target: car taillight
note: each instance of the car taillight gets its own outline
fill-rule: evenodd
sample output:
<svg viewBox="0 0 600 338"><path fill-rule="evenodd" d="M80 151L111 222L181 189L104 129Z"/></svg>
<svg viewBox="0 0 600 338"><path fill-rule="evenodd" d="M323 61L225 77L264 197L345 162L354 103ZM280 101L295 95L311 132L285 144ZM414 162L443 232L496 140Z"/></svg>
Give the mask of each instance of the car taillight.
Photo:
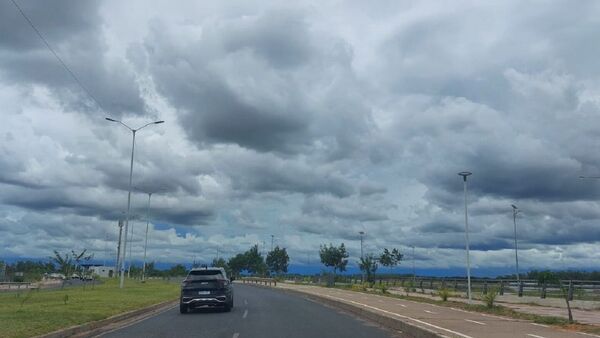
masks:
<svg viewBox="0 0 600 338"><path fill-rule="evenodd" d="M181 286L184 287L185 287L191 284L191 281L187 280L183 280Z"/></svg>
<svg viewBox="0 0 600 338"><path fill-rule="evenodd" d="M225 288L228 284L229 286L229 282L226 280L219 280L218 282L219 288Z"/></svg>

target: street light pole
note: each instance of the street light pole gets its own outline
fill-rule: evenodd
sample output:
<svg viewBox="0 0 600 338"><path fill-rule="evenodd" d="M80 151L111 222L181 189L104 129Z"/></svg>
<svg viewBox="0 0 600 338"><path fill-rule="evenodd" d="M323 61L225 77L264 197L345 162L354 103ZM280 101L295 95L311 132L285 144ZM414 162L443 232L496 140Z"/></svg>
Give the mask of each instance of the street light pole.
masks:
<svg viewBox="0 0 600 338"><path fill-rule="evenodd" d="M272 252L274 248L273 247L274 240L274 236L275 235L271 234L271 250Z"/></svg>
<svg viewBox="0 0 600 338"><path fill-rule="evenodd" d="M360 237L360 253L361 263L362 265L363 255L363 237L365 233L364 231L359 231ZM361 277L362 281L360 282L364 283L364 270L363 272L361 268Z"/></svg>
<svg viewBox="0 0 600 338"><path fill-rule="evenodd" d="M468 222L467 199L467 177L473 174L467 171L458 173L458 175L463 177L464 195L464 200L465 222L465 226L466 248L467 274L468 290L468 299L470 305L472 301L471 286L470 265L469 232Z"/></svg>
<svg viewBox="0 0 600 338"><path fill-rule="evenodd" d="M132 184L133 165L135 145L135 138L137 131L142 129L149 125L154 124L160 124L165 122L161 120L148 123L136 129L133 129L121 121L106 117L105 120L112 122L119 123L128 129L132 132L132 149L130 163L129 183L128 190L127 206L125 228L125 239L123 247L123 258L121 261L119 269L120 271L120 279L119 288L124 288L124 260L126 254L128 226L130 214Z"/></svg>
<svg viewBox="0 0 600 338"><path fill-rule="evenodd" d="M513 213L514 233L514 240L515 252L516 270L517 280L519 283L520 279L519 269L518 256L517 235L516 217L520 210L513 204L512 203Z"/></svg>
<svg viewBox="0 0 600 338"><path fill-rule="evenodd" d="M416 279L415 266L415 246L413 245L411 245L412 249L412 261L413 279L413 283Z"/></svg>
<svg viewBox="0 0 600 338"><path fill-rule="evenodd" d="M129 251L129 261L127 274L127 278L128 278L132 277L130 275L132 263L132 250L133 244L134 226L135 222L132 222L131 227L131 231Z"/></svg>
<svg viewBox="0 0 600 338"><path fill-rule="evenodd" d="M148 238L149 224L149 211L152 192L148 192L148 199L146 215L146 222L147 220L145 235L144 255L143 262L142 278L142 282L145 282L146 265L147 251Z"/></svg>

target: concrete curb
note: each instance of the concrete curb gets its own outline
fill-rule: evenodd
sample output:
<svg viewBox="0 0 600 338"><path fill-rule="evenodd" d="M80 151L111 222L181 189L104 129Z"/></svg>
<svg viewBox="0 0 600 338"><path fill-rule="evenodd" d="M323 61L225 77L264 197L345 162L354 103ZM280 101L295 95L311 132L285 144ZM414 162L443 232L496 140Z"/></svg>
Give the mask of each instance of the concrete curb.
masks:
<svg viewBox="0 0 600 338"><path fill-rule="evenodd" d="M36 338L58 338L71 337L75 335L96 335L105 331L103 328L111 324L115 324L136 317L164 310L173 306L178 303L178 299L170 301L164 302L143 308L115 315L111 317L102 320L90 322L55 331L44 335L36 336ZM109 328L114 330L115 327Z"/></svg>
<svg viewBox="0 0 600 338"><path fill-rule="evenodd" d="M439 338L444 336L428 329L412 324L397 318L395 318L353 305L323 296L291 289L264 286L248 284L252 286L257 286L265 288L269 288L292 294L303 296L330 306L338 308L358 316L359 317L367 319L391 330L399 331L413 338Z"/></svg>

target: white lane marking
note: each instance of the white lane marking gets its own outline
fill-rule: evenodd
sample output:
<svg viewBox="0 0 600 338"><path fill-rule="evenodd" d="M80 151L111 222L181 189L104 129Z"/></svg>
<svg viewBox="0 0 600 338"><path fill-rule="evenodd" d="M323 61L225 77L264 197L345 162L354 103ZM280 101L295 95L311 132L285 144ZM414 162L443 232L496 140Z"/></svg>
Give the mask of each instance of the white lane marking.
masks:
<svg viewBox="0 0 600 338"><path fill-rule="evenodd" d="M533 334L527 334L528 336L536 338L547 338L545 337Z"/></svg>
<svg viewBox="0 0 600 338"><path fill-rule="evenodd" d="M600 338L600 336L598 335L588 333L580 332L576 332L582 335L590 336L594 337L598 337Z"/></svg>
<svg viewBox="0 0 600 338"><path fill-rule="evenodd" d="M233 336L233 338L238 338L239 337L239 333L234 333Z"/></svg>
<svg viewBox="0 0 600 338"><path fill-rule="evenodd" d="M399 306L406 308L407 306L403 304L396 304Z"/></svg>
<svg viewBox="0 0 600 338"><path fill-rule="evenodd" d="M531 323L529 324L541 327L548 328L549 326L541 324L535 323Z"/></svg>
<svg viewBox="0 0 600 338"><path fill-rule="evenodd" d="M244 305L247 305L248 303L247 299L244 299Z"/></svg>
<svg viewBox="0 0 600 338"><path fill-rule="evenodd" d="M488 325L482 322L477 321L468 319L465 319L465 321L481 325Z"/></svg>
<svg viewBox="0 0 600 338"><path fill-rule="evenodd" d="M464 338L474 338L468 335L455 331L439 326L430 323L414 318L408 316L402 315L365 304L354 301L331 296L327 296L327 297L338 300L343 302L347 302L358 305L388 314L394 316L405 319L411 320L415 322L441 330L457 335Z"/></svg>
<svg viewBox="0 0 600 338"><path fill-rule="evenodd" d="M246 318L248 314L248 310L246 309L243 314L243 319L245 319Z"/></svg>
<svg viewBox="0 0 600 338"><path fill-rule="evenodd" d="M432 311L426 310L423 311L430 314L437 314L437 313Z"/></svg>

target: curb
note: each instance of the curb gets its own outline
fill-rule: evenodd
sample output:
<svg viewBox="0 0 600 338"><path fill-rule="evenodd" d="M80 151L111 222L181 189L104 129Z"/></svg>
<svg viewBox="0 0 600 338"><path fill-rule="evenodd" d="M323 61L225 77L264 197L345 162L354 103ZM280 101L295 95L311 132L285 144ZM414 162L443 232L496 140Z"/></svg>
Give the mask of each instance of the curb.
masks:
<svg viewBox="0 0 600 338"><path fill-rule="evenodd" d="M413 338L439 338L444 336L425 328L411 324L400 319L394 318L350 304L328 298L324 296L313 294L291 289L279 288L270 288L287 293L303 296L312 300L318 301L324 304L341 309L350 313L369 320L389 329L401 332ZM264 286L260 286L258 287L269 288Z"/></svg>
<svg viewBox="0 0 600 338"><path fill-rule="evenodd" d="M115 315L111 317L70 327L34 337L37 338L60 338L71 337L75 335L94 335L102 333L104 331L104 327L108 325L124 321L132 318L166 309L176 304L179 300L172 300L153 305L143 308Z"/></svg>

